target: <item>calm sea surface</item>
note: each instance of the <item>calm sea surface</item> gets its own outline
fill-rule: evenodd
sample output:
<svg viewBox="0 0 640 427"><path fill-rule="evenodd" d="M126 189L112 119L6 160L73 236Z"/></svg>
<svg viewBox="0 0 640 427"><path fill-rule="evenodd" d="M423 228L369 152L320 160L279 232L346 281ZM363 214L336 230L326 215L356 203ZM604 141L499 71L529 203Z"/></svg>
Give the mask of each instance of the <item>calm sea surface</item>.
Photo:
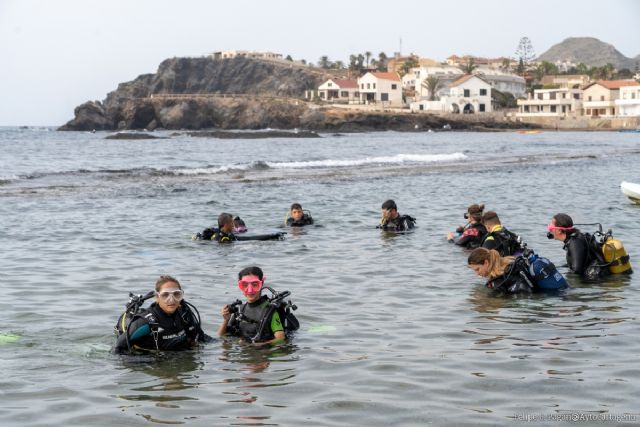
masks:
<svg viewBox="0 0 640 427"><path fill-rule="evenodd" d="M0 417L2 426L278 425L282 426L405 425L526 425L575 425L575 416L582 425L640 424L640 327L640 206L629 203L619 190L621 180L640 182L640 134L610 133L382 133L325 135L320 139L218 140L177 135L168 139L136 141L105 140L106 133L64 133L46 129L0 128L0 261L2 305L0 317ZM302 327L288 344L267 350L244 347L234 340L219 340L197 350L153 359L112 356L113 326L128 299L128 292L145 293L160 274L172 274L183 283L187 299L201 311L204 329L213 335L220 321L220 307L241 296L234 282L238 270L253 263L264 268L269 286L291 292ZM614 277L602 284L587 284L568 274L572 289L560 295L505 299L491 297L466 264L466 253L445 241L445 233L460 224L467 205L478 202L499 213L504 223L567 273L561 243L545 239L546 225L553 214L566 211L579 223L600 222L624 242L638 273L629 277ZM191 234L214 224L220 211L240 215L253 233L279 231L291 202L301 202L319 226L289 232L284 241L238 243L227 246L190 241ZM412 234L389 236L375 230L382 201L395 198L401 212L417 217L418 228Z"/></svg>

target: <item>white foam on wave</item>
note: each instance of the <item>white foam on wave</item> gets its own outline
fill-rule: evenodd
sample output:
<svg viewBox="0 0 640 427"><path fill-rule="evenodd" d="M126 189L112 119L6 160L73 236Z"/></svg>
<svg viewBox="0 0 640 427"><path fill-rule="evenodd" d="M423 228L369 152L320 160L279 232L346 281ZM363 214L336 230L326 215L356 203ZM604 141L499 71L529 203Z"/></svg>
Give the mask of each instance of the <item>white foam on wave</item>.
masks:
<svg viewBox="0 0 640 427"><path fill-rule="evenodd" d="M327 167L340 167L357 166L371 164L387 164L420 163L446 162L466 160L468 156L459 152L447 154L399 154L392 156L369 157L358 159L333 159L310 161L286 162L265 162L269 167L276 168L304 168Z"/></svg>

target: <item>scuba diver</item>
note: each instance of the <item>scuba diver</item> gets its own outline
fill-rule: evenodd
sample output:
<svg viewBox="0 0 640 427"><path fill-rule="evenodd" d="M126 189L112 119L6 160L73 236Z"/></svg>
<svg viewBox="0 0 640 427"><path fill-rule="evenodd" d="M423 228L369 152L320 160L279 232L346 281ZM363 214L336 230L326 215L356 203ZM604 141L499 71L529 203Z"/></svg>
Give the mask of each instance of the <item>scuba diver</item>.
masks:
<svg viewBox="0 0 640 427"><path fill-rule="evenodd" d="M583 278L589 280L595 280L605 277L611 273L632 273L630 259L621 242L613 238L611 230L604 234L599 223L600 229L592 234L582 232L574 226L573 220L569 215L562 213L555 214L547 227L547 238L562 241L564 244L563 248L566 252L566 259L569 269Z"/></svg>
<svg viewBox="0 0 640 427"><path fill-rule="evenodd" d="M408 215L400 215L397 210L397 206L394 200L389 199L384 202L381 207L381 212L382 216L380 224L376 228L386 231L405 231L413 229L415 226L416 219Z"/></svg>
<svg viewBox="0 0 640 427"><path fill-rule="evenodd" d="M266 278L260 268L255 266L242 269L238 275L238 287L245 297L246 303L238 300L231 304L224 306L221 311L223 321L218 330L218 335L223 336L227 334L239 337L253 344L272 344L284 341L288 333L299 329L299 323L291 311L298 308L289 301L283 299L291 294L287 291L279 293L270 288L264 287L272 293L271 297L262 294L263 285Z"/></svg>
<svg viewBox="0 0 640 427"><path fill-rule="evenodd" d="M516 257L508 256L503 258L496 250L483 248L475 248L468 257L468 265L477 275L489 279L484 285L498 294L529 294L535 292L549 290L561 290L568 287L567 282L548 259L540 257L525 248L525 255Z"/></svg>
<svg viewBox="0 0 640 427"><path fill-rule="evenodd" d="M234 218L230 213L221 213L218 217L218 228L207 228L202 233L198 233L191 238L194 240L214 240L220 243L230 243L235 241L264 240L278 240L283 239L285 232L278 232L269 234L257 235L239 235L235 234L245 232L247 227L241 228L244 223L239 217Z"/></svg>
<svg viewBox="0 0 640 427"><path fill-rule="evenodd" d="M482 216L481 223L485 226L487 233L482 241L481 246L487 249L494 249L499 252L501 256L517 256L522 255L524 249L521 244L521 240L519 236L506 229L501 223L497 213L493 211L488 211Z"/></svg>
<svg viewBox="0 0 640 427"><path fill-rule="evenodd" d="M298 227L308 225L313 225L314 221L309 211L304 211L300 203L293 203L290 208L290 210L285 220L285 225Z"/></svg>
<svg viewBox="0 0 640 427"><path fill-rule="evenodd" d="M447 237L447 241L454 243L467 249L472 249L480 246L487 231L485 227L481 222L484 208L484 205L473 204L468 207L467 211L464 215L464 218L467 219L467 224L460 226L456 229L456 236L452 232L448 232Z"/></svg>
<svg viewBox="0 0 640 427"><path fill-rule="evenodd" d="M197 343L210 341L213 339L202 331L199 312L195 307L183 299L184 293L178 280L170 276L160 276L155 285L155 290L143 296L130 294L131 299L127 305L126 310L119 318L115 327L116 341L113 349L114 353L126 353L188 350L195 347ZM155 301L147 308L142 308L143 302L155 295Z"/></svg>

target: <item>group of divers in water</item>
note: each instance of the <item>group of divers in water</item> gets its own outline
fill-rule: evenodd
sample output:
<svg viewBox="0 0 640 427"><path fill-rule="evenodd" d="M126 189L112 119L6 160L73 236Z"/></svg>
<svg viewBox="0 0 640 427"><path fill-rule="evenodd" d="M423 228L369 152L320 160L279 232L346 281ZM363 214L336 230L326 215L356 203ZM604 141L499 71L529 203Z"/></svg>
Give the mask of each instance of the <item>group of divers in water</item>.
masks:
<svg viewBox="0 0 640 427"><path fill-rule="evenodd" d="M496 211L484 211L484 205L471 204L464 215L466 223L447 235L447 240L470 251L467 264L477 275L487 279L486 287L496 294L508 295L541 292L555 292L568 288L567 281L550 260L538 255L523 242L522 238L502 225ZM130 354L193 349L198 343L214 341L202 328L198 309L184 299L184 292L178 280L170 276L160 276L153 290L144 295L132 294L124 312L120 316L115 327L116 341L113 349L115 353ZM228 335L238 337L244 342L259 346L284 342L291 333L299 328L299 323L293 312L297 307L289 299L290 291L279 292L265 285L266 277L261 268L252 265L238 272L237 286L245 298L223 306L221 312L222 321L217 331L218 336ZM563 241L568 269L588 281L599 280L611 274L632 274L630 259L621 242L613 237L611 229L604 233L600 224L574 224L572 218L563 212L553 216L547 227L547 238ZM218 215L218 226L205 229L193 236L193 240L211 240L223 244L236 241L281 239L285 232L260 235L248 235L245 221L228 213ZM416 219L408 215L401 215L394 200L386 200L381 207L381 220L377 228L394 233L410 231L415 227ZM293 203L284 222L289 227L301 227L314 224L311 214L298 203ZM581 232L575 225L599 225L594 233ZM149 307L143 308L145 301L154 298Z"/></svg>

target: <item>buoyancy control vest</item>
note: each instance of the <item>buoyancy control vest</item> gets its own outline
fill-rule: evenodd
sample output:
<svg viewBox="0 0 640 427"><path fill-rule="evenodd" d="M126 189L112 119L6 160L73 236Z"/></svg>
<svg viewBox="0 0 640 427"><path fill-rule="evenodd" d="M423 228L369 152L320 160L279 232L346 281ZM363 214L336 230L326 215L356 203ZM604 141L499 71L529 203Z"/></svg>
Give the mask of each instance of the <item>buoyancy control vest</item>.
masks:
<svg viewBox="0 0 640 427"><path fill-rule="evenodd" d="M400 215L394 219L384 220L384 218L377 227L385 231L405 231L413 229L415 227L416 219L408 215Z"/></svg>
<svg viewBox="0 0 640 427"><path fill-rule="evenodd" d="M576 228L570 233L565 241L564 249L567 250L567 262L571 270L581 275L588 280L596 280L605 277L610 274L617 274L624 273L629 274L633 272L629 256L624 248L622 242L614 238L611 229L604 233L600 224L597 224L600 228L592 233L582 233Z"/></svg>
<svg viewBox="0 0 640 427"><path fill-rule="evenodd" d="M166 313L154 302L147 308L141 308L145 297L132 295L126 310L119 318L115 326L116 342L113 350L117 353L131 352L170 351L185 350L193 347L196 342L202 342L212 339L201 330L199 313L195 307L183 299L177 310L171 314Z"/></svg>
<svg viewBox="0 0 640 427"><path fill-rule="evenodd" d="M566 280L551 261L546 258L539 256L532 251L525 249L523 256L515 257L505 270L503 275L487 282L486 287L508 294L523 293L529 293L539 291L555 291L565 289L568 287Z"/></svg>
<svg viewBox="0 0 640 427"><path fill-rule="evenodd" d="M503 227L501 225L495 227L484 236L481 246L487 249L493 249L499 252L502 257L509 256L515 256L522 255L523 249L520 242L521 240L519 236Z"/></svg>
<svg viewBox="0 0 640 427"><path fill-rule="evenodd" d="M286 336L299 328L299 323L296 317L293 315L292 310L296 310L298 307L289 300L285 301L283 300L290 295L289 290L279 293L268 287L263 287L270 291L272 296L263 295L256 301L252 303L243 303L238 300L229 306L232 314L227 327L227 331L232 335L241 337L248 341L256 343L261 342L268 341L274 338L274 331L271 326L274 315L278 316L282 329Z"/></svg>

